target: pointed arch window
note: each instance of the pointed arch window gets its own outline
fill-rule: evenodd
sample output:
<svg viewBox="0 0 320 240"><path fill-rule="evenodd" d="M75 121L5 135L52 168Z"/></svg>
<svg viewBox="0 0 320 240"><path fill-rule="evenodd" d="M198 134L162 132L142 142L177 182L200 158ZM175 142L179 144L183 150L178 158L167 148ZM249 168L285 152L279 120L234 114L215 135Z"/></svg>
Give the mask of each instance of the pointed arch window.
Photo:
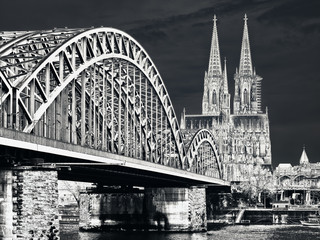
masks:
<svg viewBox="0 0 320 240"><path fill-rule="evenodd" d="M246 88L244 91L244 104L249 104L249 94Z"/></svg>
<svg viewBox="0 0 320 240"><path fill-rule="evenodd" d="M217 99L216 92L217 91L213 90L212 98L212 102L213 104L217 104Z"/></svg>
<svg viewBox="0 0 320 240"><path fill-rule="evenodd" d="M252 86L251 91L250 97L251 95L251 101L255 101L255 98L254 89Z"/></svg>

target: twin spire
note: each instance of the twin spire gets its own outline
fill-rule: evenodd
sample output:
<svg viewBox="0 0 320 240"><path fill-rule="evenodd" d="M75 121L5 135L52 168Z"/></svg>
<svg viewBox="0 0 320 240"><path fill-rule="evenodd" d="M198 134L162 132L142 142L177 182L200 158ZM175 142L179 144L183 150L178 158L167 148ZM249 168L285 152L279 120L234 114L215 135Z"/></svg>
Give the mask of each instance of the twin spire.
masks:
<svg viewBox="0 0 320 240"><path fill-rule="evenodd" d="M213 28L211 46L209 61L208 73L208 77L225 75L224 76L224 91L226 94L228 91L227 75L226 68L226 60L225 58L224 71L222 72L219 43L218 39L217 24L217 20L216 15L214 15L213 22ZM226 93L225 91L226 89L227 91Z"/></svg>
<svg viewBox="0 0 320 240"><path fill-rule="evenodd" d="M244 26L242 42L241 54L240 59L239 74L244 75L252 75L253 71L252 68L252 64L250 47L249 38L247 21L248 19L246 14L245 13L244 20Z"/></svg>
<svg viewBox="0 0 320 240"><path fill-rule="evenodd" d="M210 56L209 61L208 74L209 76L220 75L222 74L220 57L220 53L219 46L217 28L217 23L216 25L217 20L216 15L214 15L213 22L213 27L212 38Z"/></svg>
<svg viewBox="0 0 320 240"><path fill-rule="evenodd" d="M249 37L247 21L248 19L246 14L245 13L244 20L244 26L242 42L240 61L239 70L239 74L244 75L252 75L253 71L251 55ZM208 74L209 76L220 75L222 74L220 56L220 51L218 38L217 25L217 20L216 15L214 15L213 22L213 28L211 46L210 56L209 61ZM224 72L226 72L226 63L225 66ZM224 84L227 85L227 83Z"/></svg>
<svg viewBox="0 0 320 240"><path fill-rule="evenodd" d="M224 60L224 65L223 72L221 61L219 44L217 26L217 19L215 14L213 20L213 25L211 45L208 70L205 75L204 83L204 91L202 108L203 114L218 114L223 109L228 109L230 108L229 104L230 98L228 87L226 60ZM236 71L235 79L236 83L235 90L234 111L237 113L246 113L257 112L260 108L260 88L259 81L263 78L256 77L252 65L252 64L247 21L248 19L245 13L244 20L244 24L239 70ZM253 80L250 86L244 85L243 80L249 78Z"/></svg>
<svg viewBox="0 0 320 240"><path fill-rule="evenodd" d="M222 66L221 61L219 44L217 28L217 19L215 14L213 20L213 25L211 45L208 70L205 74L204 85L204 91L202 107L202 113L209 115L219 115L223 111L229 114L230 110L230 105L229 101L230 97L228 91L228 87L226 67L226 60L225 62L224 71L222 71Z"/></svg>

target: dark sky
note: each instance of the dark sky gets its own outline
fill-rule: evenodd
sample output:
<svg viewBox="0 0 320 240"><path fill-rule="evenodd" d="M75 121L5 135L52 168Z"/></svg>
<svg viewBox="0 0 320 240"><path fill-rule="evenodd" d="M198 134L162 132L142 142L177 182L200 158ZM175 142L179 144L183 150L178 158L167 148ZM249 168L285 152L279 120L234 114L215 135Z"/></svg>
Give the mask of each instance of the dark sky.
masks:
<svg viewBox="0 0 320 240"><path fill-rule="evenodd" d="M244 14L247 13L252 57L257 74L263 77L262 86L262 107L268 106L271 131L273 165L276 166L280 162L298 163L304 143L310 162L320 162L320 103L319 99L320 81L320 0L314 0L215 0L204 0L200 1L188 0L164 0L160 1L146 0L87 0L58 0L54 1L44 0L1 0L0 30L30 30L51 29L55 27L85 27L98 26L114 27L129 33L145 48L158 68L167 88L179 120L182 109L186 107L187 114L201 113L201 107L204 73L208 66L212 27L213 14L217 15L221 58L227 57L229 90L233 97L234 92L233 75L239 64Z"/></svg>

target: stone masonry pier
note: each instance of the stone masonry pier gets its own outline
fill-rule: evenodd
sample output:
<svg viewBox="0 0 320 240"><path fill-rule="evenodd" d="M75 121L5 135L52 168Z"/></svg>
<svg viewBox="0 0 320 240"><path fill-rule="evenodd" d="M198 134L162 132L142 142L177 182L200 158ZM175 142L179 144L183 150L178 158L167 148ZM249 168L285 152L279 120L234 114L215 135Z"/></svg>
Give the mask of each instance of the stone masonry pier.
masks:
<svg viewBox="0 0 320 240"><path fill-rule="evenodd" d="M28 239L59 239L58 199L58 190L57 183L58 179L56 170L50 169L37 169L33 167L19 167L14 169L0 170L0 201L0 239L6 240L19 239L23 240Z"/></svg>
<svg viewBox="0 0 320 240"><path fill-rule="evenodd" d="M205 231L207 228L206 205L206 193L205 188L201 187L179 188L147 188L142 192L104 192L104 193L96 191L81 194L80 201L80 221L79 226L81 230L122 229L142 229L172 231Z"/></svg>

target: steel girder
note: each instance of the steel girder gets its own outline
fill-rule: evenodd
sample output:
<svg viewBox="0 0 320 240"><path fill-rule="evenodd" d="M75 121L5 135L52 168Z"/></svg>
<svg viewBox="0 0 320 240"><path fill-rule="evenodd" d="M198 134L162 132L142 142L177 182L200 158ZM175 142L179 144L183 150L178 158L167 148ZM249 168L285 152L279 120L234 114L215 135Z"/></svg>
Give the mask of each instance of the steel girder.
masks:
<svg viewBox="0 0 320 240"><path fill-rule="evenodd" d="M177 119L170 99L162 79L156 67L147 53L137 41L127 34L117 29L103 27L94 29L56 29L48 31L16 32L18 33L6 32L1 34L0 45L0 123L1 127L12 128L16 130L115 153L170 166L196 172L198 168L191 168L192 160L186 156L195 157L193 152L187 155L183 142Z"/></svg>
<svg viewBox="0 0 320 240"><path fill-rule="evenodd" d="M193 137L190 143L187 153L187 157L193 160L191 166L191 171L201 174L213 177L223 179L222 172L222 167L218 152L217 145L215 141L215 137L213 136L212 132L206 129L202 129L197 131Z"/></svg>

